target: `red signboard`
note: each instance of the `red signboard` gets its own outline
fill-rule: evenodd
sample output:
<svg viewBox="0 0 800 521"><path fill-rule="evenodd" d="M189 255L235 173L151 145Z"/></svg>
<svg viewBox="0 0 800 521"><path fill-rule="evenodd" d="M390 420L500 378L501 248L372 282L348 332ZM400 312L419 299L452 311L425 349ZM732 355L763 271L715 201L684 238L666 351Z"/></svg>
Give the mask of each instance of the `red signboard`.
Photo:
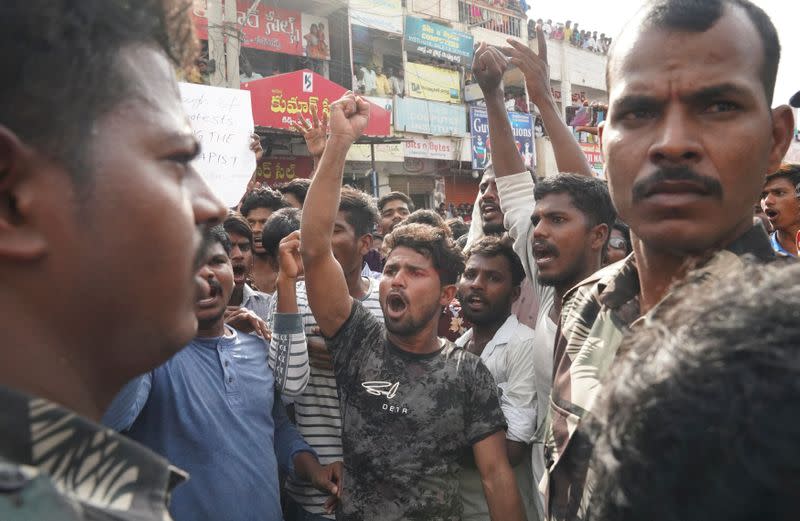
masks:
<svg viewBox="0 0 800 521"><path fill-rule="evenodd" d="M284 183L296 178L310 178L313 171L313 161L312 157L292 156L285 157L270 157L266 158L257 166L256 173L256 181L265 184L272 186Z"/></svg>
<svg viewBox="0 0 800 521"><path fill-rule="evenodd" d="M309 70L303 70L251 81L241 84L241 88L250 91L255 126L291 130L291 121L297 121L302 118L311 119L312 110L329 115L330 105L341 97L347 89ZM390 113L374 103L370 103L370 119L364 134L368 136L390 136Z"/></svg>
<svg viewBox="0 0 800 521"><path fill-rule="evenodd" d="M301 21L301 12L293 11L265 5L259 2L250 16L245 16L253 2L249 0L237 0L237 24L242 28L243 36L242 46L276 52L301 56L304 54L301 35L302 30ZM206 10L206 0L195 0L192 13L198 37L202 39L208 39L208 22Z"/></svg>

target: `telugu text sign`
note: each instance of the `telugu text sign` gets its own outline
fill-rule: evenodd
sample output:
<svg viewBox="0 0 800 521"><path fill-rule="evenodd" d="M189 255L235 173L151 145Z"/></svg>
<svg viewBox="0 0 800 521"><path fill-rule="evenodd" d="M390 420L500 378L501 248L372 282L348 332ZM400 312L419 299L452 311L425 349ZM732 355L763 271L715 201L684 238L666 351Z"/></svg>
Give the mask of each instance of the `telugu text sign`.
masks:
<svg viewBox="0 0 800 521"><path fill-rule="evenodd" d="M469 66L473 55L473 36L433 22L415 17L407 16L405 20L405 47L407 51L412 52L462 65Z"/></svg>
<svg viewBox="0 0 800 521"><path fill-rule="evenodd" d="M246 91L186 83L179 83L184 108L188 115L195 133L201 145L200 155L191 164L227 206L235 206L243 194L256 166L255 156L249 147L250 139L254 126L251 106L250 93Z"/></svg>

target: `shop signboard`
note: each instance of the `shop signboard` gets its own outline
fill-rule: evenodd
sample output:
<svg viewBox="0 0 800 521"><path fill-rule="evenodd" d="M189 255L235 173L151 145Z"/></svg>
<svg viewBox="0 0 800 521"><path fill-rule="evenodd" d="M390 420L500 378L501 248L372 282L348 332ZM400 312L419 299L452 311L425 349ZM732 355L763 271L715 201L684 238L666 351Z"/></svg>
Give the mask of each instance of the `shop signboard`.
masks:
<svg viewBox="0 0 800 521"><path fill-rule="evenodd" d="M472 148L472 170L484 170L491 161L491 146L489 134L488 116L485 107L470 107L470 117ZM518 112L509 112L508 116L512 129L518 152L523 156L526 167L534 168L536 162L533 138L533 122L530 114Z"/></svg>
<svg viewBox="0 0 800 521"><path fill-rule="evenodd" d="M406 50L412 52L458 64L469 66L472 61L474 37L470 34L458 31L446 26L416 17L406 16L404 37Z"/></svg>
<svg viewBox="0 0 800 521"><path fill-rule="evenodd" d="M241 88L251 92L253 117L256 125L271 128L291 130L291 123L302 118L311 119L312 111L316 110L320 114L330 115L330 105L340 98L348 90L341 86L309 70L302 70L242 83ZM369 122L363 134L369 136L387 136L391 134L390 121L390 114L383 108L371 103Z"/></svg>
<svg viewBox="0 0 800 521"><path fill-rule="evenodd" d="M405 157L410 157L445 160L453 160L457 157L458 148L452 139L444 137L433 137L411 136L409 140L404 142L404 149Z"/></svg>
<svg viewBox="0 0 800 521"><path fill-rule="evenodd" d="M362 96L372 103L384 109L390 113L390 123L393 123L393 98L389 97L388 98L375 96Z"/></svg>
<svg viewBox="0 0 800 521"><path fill-rule="evenodd" d="M394 100L394 128L399 131L411 132L436 136L464 136L466 132L466 113L464 105L434 102L411 98L405 98L396 96Z"/></svg>
<svg viewBox="0 0 800 521"><path fill-rule="evenodd" d="M349 0L350 19L352 24L375 29L390 33L398 34L402 34L403 30L403 17L401 0Z"/></svg>
<svg viewBox="0 0 800 521"><path fill-rule="evenodd" d="M305 156L273 156L264 159L256 169L256 181L270 186L278 185L292 180L298 178L310 178L313 171L313 158Z"/></svg>
<svg viewBox="0 0 800 521"><path fill-rule="evenodd" d="M405 78L406 94L409 96L434 101L453 103L461 103L461 91L460 76L458 71L416 63L408 62L405 65Z"/></svg>
<svg viewBox="0 0 800 521"><path fill-rule="evenodd" d="M255 157L249 146L254 125L249 92L245 91L187 83L179 83L181 98L196 136L201 144L201 151L197 158L192 161L192 165L227 206L233 206L238 203L256 166Z"/></svg>
<svg viewBox="0 0 800 521"><path fill-rule="evenodd" d="M330 60L330 43L327 19L305 14L296 11L258 3L254 10L250 12L252 0L237 0L237 22L242 29L242 46L268 51L299 56L307 55L313 58ZM207 0L194 0L192 15L197 34L200 39L208 39Z"/></svg>
<svg viewBox="0 0 800 521"><path fill-rule="evenodd" d="M402 162L404 161L402 144L396 143L389 144L374 144L375 157L375 161L382 162ZM372 158L372 147L368 144L354 144L348 151L346 158L348 161L371 162Z"/></svg>

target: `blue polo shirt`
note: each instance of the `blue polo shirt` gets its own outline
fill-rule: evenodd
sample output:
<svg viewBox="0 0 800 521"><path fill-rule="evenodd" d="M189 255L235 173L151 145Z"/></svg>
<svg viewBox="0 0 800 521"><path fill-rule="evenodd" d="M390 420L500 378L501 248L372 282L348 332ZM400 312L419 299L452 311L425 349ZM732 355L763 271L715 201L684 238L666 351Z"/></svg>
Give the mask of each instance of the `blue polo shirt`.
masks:
<svg viewBox="0 0 800 521"><path fill-rule="evenodd" d="M273 374L268 365L268 346L258 337L228 329L229 336L214 338L196 338L162 366L130 382L115 399L103 419L104 424L127 435L165 457L173 464L189 472L190 480L174 490L169 510L176 521L212 520L282 520L278 482L278 465L287 472L293 473L292 459L296 453L303 451L313 452L288 420L282 403L275 395Z"/></svg>

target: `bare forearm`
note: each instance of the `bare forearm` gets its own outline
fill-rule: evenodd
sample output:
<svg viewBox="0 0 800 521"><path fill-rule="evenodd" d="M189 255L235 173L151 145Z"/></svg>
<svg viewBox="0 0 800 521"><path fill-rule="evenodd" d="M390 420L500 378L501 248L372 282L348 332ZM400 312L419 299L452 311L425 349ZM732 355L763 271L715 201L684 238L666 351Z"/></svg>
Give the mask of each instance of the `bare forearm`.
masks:
<svg viewBox="0 0 800 521"><path fill-rule="evenodd" d="M277 302L276 311L279 313L298 313L299 309L297 305L296 296L296 280L284 277L279 274L276 285L277 291Z"/></svg>
<svg viewBox="0 0 800 521"><path fill-rule="evenodd" d="M293 459L293 463L296 476L309 482L315 471L317 471L321 465L315 456L308 452L298 452Z"/></svg>
<svg viewBox="0 0 800 521"><path fill-rule="evenodd" d="M516 481L509 465L502 468L483 479L483 486L485 495L489 509L490 517L493 521L524 521L525 517L524 510Z"/></svg>
<svg viewBox="0 0 800 521"><path fill-rule="evenodd" d="M344 165L347 151L351 144L345 140L341 140L335 137L331 137L321 159L305 200L301 230L302 243L301 247L304 261L330 250L334 224L338 209Z"/></svg>
<svg viewBox="0 0 800 521"><path fill-rule="evenodd" d="M564 173L573 173L592 177L592 171L587 159L571 130L561 118L554 99L551 96L545 99L535 101L541 115L543 125L551 141L558 171Z"/></svg>
<svg viewBox="0 0 800 521"><path fill-rule="evenodd" d="M512 129L505 106L503 91L499 89L491 93L484 93L487 109L493 169L497 177L519 173L525 171L524 161L517 148Z"/></svg>

